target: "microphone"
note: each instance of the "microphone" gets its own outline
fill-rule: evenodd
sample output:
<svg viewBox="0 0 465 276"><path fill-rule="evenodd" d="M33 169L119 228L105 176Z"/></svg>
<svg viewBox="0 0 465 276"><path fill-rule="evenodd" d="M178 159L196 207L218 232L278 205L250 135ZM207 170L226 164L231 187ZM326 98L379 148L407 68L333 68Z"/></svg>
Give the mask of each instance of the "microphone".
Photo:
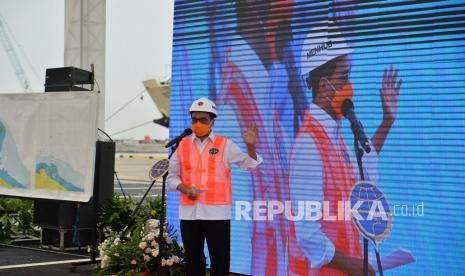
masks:
<svg viewBox="0 0 465 276"><path fill-rule="evenodd" d="M192 134L192 130L190 128L186 128L181 134L170 141L165 146L165 148L168 148L174 145L175 144L180 142L183 138Z"/></svg>
<svg viewBox="0 0 465 276"><path fill-rule="evenodd" d="M354 109L354 105L352 101L348 99L345 99L342 104L341 110L345 118L349 120L353 134L355 135L355 137L359 142L361 146L366 153L369 153L371 150L370 145L367 138L366 137L362 123L357 119Z"/></svg>

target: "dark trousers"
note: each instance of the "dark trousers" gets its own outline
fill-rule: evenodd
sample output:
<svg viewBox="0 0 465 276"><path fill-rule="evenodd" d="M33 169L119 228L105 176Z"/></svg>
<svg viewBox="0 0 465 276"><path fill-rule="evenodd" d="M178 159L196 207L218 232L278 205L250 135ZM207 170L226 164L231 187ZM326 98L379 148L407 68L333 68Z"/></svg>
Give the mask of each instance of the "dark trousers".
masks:
<svg viewBox="0 0 465 276"><path fill-rule="evenodd" d="M230 257L230 220L181 220L180 226L183 243L185 249L186 271L187 276L205 276L206 261L204 253L204 242L207 241L208 249L211 263L210 276L225 276L229 275Z"/></svg>

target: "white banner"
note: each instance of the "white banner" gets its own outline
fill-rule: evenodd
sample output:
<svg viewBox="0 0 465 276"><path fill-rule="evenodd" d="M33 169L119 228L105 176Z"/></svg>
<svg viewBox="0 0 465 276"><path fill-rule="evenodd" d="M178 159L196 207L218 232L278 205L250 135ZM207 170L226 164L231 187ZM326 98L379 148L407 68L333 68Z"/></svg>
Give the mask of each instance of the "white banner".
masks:
<svg viewBox="0 0 465 276"><path fill-rule="evenodd" d="M94 177L95 147L97 132L98 93L90 92L54 92L50 93L16 94L0 94L0 194L12 196L64 200L84 202L88 201L92 197Z"/></svg>

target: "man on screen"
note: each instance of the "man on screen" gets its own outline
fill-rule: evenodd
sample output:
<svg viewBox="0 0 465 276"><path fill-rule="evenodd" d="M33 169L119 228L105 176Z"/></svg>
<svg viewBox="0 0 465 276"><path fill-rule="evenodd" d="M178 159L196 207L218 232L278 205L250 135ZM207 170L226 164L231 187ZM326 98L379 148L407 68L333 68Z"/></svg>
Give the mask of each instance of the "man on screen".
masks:
<svg viewBox="0 0 465 276"><path fill-rule="evenodd" d="M204 243L206 239L210 257L211 265L210 276L229 276L230 254L230 224L232 199L231 178L231 165L235 164L244 169L255 169L262 161L255 151L255 143L258 132L256 125L250 126L247 131L242 134L243 140L247 148L247 153L243 153L237 145L229 139L215 134L212 130L217 114L216 104L204 97L193 102L190 109L194 137L185 138L180 144L176 154L170 159L169 173L167 181L170 191L177 191L181 192L179 214L182 239L185 248L186 268L186 275L193 276L205 276L205 268Z"/></svg>
<svg viewBox="0 0 465 276"><path fill-rule="evenodd" d="M255 122L260 132L256 145L265 160L250 176L250 194L240 194L256 201L288 201L288 153L293 141L306 106L294 55L293 46L294 41L291 29L292 11L293 11L292 0L236 0L234 5L237 19L234 35L230 38L230 45L225 54L221 87L216 97L217 103L225 109L233 111L239 127L230 128L228 133L233 133L244 127L246 122ZM250 274L255 275L286 275L286 255L284 251L287 239L287 223L283 215L277 215L275 219L262 221L254 220L250 228L252 260ZM247 242L238 246L248 246Z"/></svg>
<svg viewBox="0 0 465 276"><path fill-rule="evenodd" d="M354 93L350 78L352 68L350 55L353 51L346 43L339 32L329 27L326 21L322 27L313 29L304 41L301 57L301 74L305 79L308 88L312 90L312 103L306 111L303 122L291 151L290 160L290 192L292 201L319 201L324 210L323 201L328 202L331 216L338 212L338 202L349 200L350 191L358 176L358 168L349 151L341 133L343 114L340 106L345 99L351 99ZM315 220L302 220L291 223L289 254L290 266L297 264L302 268L291 268L299 275L363 275L363 262L359 234L351 220L345 220L338 217L334 221L323 218ZM371 140L373 151L364 155L363 163L365 179L377 182L377 159L396 116L398 95L401 84L397 79L398 70L389 69L385 71L380 92L384 119ZM370 266L370 273L374 272Z"/></svg>

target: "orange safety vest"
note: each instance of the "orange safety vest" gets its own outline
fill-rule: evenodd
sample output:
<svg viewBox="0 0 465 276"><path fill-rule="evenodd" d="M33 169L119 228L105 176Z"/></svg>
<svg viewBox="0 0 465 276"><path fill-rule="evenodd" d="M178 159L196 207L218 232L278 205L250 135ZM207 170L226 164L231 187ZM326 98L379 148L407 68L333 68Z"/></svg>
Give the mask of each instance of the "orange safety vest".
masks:
<svg viewBox="0 0 465 276"><path fill-rule="evenodd" d="M333 214L338 208L338 201L348 201L352 185L354 185L356 181L353 168L346 158L342 153L347 152L347 147L342 138L339 139L340 153L337 152L331 140L322 125L307 110L303 121L304 123L300 131L299 135L307 134L312 137L319 153L321 158L324 172L324 201L328 201ZM359 240L359 234L351 220L337 220L333 221L325 220L321 220L321 227L323 232L335 246L335 248L350 256L361 258L361 248ZM291 220L289 243L289 252L290 264L300 265L301 268L292 268L293 271L297 271L295 275L309 275L307 271L310 266L310 261L305 256L297 241L294 224ZM311 275L329 275L334 276L347 274L332 266L326 265L318 269L312 271Z"/></svg>
<svg viewBox="0 0 465 276"><path fill-rule="evenodd" d="M186 195L181 192L180 201L180 205L194 205L197 201L209 205L231 205L232 201L231 178L230 168L225 165L224 160L224 154L228 139L220 136L216 136L213 143L209 138L207 144L201 153L199 151L192 138L182 140L178 149L177 154L180 165L180 174L182 183L189 188L194 184L197 189L202 190L207 190L204 192L200 192L196 200L192 200Z"/></svg>

